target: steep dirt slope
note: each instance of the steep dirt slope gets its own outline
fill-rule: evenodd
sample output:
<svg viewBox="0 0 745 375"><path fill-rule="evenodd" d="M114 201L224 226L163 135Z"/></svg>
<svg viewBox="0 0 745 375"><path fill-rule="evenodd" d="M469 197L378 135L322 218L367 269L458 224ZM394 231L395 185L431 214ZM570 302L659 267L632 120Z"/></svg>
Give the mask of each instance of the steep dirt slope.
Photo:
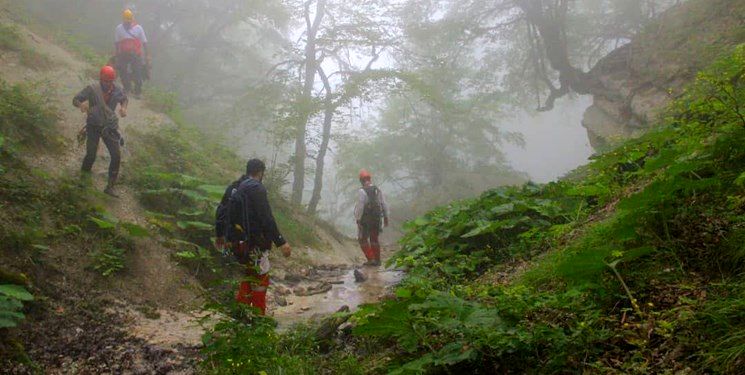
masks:
<svg viewBox="0 0 745 375"><path fill-rule="evenodd" d="M198 343L201 330L194 328L192 310L202 304L198 295L200 287L196 280L170 258L170 251L162 246L156 238L135 239L135 249L128 255L126 268L122 274L105 280L92 280L85 260L78 259L79 250L52 247L47 255L51 259L64 282L56 287L67 291L83 304L101 300L110 308L100 313L107 318L94 323L82 316L80 321L55 322L53 317L41 326L62 324L79 325L70 332L56 332L61 336L89 343L79 349L97 351L116 357L114 353L141 352L145 349L167 355L171 346L192 346ZM45 171L52 177L77 176L84 151L75 140L75 136L84 123L84 115L71 105L72 97L89 82L93 82L90 76L93 69L76 57L43 37L20 25L16 25L29 47L51 59L55 66L47 70L35 70L22 65L16 53L3 51L0 55L0 78L10 83L21 83L35 85L37 90L47 93L49 99L59 110L58 130L64 139L65 149L59 154L24 155L26 162L31 166ZM121 184L119 200L102 195L94 197L106 210L121 221L147 225L143 210L130 187ZM122 132L126 138L128 129L148 125L155 131L157 127L170 121L166 116L148 110L136 99L130 102L129 116L120 122ZM68 348L63 345L58 346L51 341L46 343L37 343L45 349L36 354L43 360L55 354L65 357L69 354L69 360L60 363L59 371L66 372L75 367L91 370L110 368L97 366L91 361L76 364L75 353L67 353ZM94 184L98 192L104 187L109 158L102 144L94 170ZM148 319L141 312L148 308L161 309L160 317ZM156 369L147 363L150 359L141 356L136 367L146 370ZM126 179L128 154L133 151L128 146L124 152L122 171ZM109 351L102 351L95 341L108 341ZM165 327L181 332L176 334L147 327ZM116 341L111 338L113 333L120 336ZM7 18L2 18L2 23L11 23ZM29 350L35 350L33 340Z"/></svg>

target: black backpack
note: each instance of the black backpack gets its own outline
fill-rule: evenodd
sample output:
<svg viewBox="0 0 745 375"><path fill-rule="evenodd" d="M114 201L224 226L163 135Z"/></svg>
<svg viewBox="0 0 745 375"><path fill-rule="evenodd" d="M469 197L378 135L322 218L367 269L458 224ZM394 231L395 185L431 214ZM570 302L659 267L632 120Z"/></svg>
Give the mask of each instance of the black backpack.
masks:
<svg viewBox="0 0 745 375"><path fill-rule="evenodd" d="M375 185L362 187L367 195L368 199L364 207L361 221L365 224L372 225L380 225L381 218L383 213L381 202L379 200L379 190Z"/></svg>
<svg viewBox="0 0 745 375"><path fill-rule="evenodd" d="M241 264L248 264L251 260L250 250L248 246L249 232L248 207L247 196L248 186L238 185L233 191L224 208L224 216L225 238L227 242L231 244L232 253L236 261Z"/></svg>
<svg viewBox="0 0 745 375"><path fill-rule="evenodd" d="M243 189L239 186L238 188L234 189L227 203L225 210L225 235L226 241L235 243L241 241L247 241L248 237L248 228L246 196L246 189Z"/></svg>

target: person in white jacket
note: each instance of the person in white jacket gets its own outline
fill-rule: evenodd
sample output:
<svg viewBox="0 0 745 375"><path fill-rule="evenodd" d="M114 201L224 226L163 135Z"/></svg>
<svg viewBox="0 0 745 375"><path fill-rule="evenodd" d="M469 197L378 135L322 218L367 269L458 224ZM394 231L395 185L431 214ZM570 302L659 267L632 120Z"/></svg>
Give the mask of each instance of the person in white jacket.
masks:
<svg viewBox="0 0 745 375"><path fill-rule="evenodd" d="M379 240L379 235L382 230L382 226L388 226L389 222L389 211L382 191L376 186L372 184L372 176L368 171L363 169L359 175L359 179L362 186L359 190L354 212L355 218L358 228L358 240L362 250L367 260L365 265L378 266L381 264L381 250Z"/></svg>

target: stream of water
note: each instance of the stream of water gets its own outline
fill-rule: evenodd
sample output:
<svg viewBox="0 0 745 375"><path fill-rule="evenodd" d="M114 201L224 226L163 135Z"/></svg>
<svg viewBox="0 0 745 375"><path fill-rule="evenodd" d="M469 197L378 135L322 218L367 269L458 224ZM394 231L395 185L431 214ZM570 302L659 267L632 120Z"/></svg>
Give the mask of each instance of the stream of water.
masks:
<svg viewBox="0 0 745 375"><path fill-rule="evenodd" d="M300 296L293 294L285 296L288 304L284 306L275 306L272 312L273 316L279 323L281 327L287 327L293 324L315 319L332 314L345 305L354 310L360 305L378 301L388 290L392 286L398 283L403 275L403 271L379 267L362 267L358 270L363 273L366 279L362 282L356 282L353 269L343 269L327 271L319 270L319 275L313 282L330 283L332 288L328 292L307 296Z"/></svg>

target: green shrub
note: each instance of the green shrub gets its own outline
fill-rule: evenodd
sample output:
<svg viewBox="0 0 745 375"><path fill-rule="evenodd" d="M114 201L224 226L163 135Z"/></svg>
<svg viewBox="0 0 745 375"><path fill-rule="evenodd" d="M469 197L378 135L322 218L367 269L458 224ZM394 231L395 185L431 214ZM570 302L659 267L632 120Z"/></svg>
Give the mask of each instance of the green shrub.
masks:
<svg viewBox="0 0 745 375"><path fill-rule="evenodd" d="M33 297L23 286L7 284L0 284L0 329L5 328L11 328L17 326L17 324L25 318L24 314L22 313L23 303L24 302L33 300Z"/></svg>
<svg viewBox="0 0 745 375"><path fill-rule="evenodd" d="M58 116L56 109L51 105L52 94L41 90L42 84L23 85L19 84L10 85L0 80L0 133L6 137L6 142L17 143L23 146L32 147L43 147L49 150L58 150L62 143L58 135L56 127Z"/></svg>
<svg viewBox="0 0 745 375"><path fill-rule="evenodd" d="M24 47L24 42L20 33L16 27L12 25L0 24L0 49L12 51L21 51Z"/></svg>

